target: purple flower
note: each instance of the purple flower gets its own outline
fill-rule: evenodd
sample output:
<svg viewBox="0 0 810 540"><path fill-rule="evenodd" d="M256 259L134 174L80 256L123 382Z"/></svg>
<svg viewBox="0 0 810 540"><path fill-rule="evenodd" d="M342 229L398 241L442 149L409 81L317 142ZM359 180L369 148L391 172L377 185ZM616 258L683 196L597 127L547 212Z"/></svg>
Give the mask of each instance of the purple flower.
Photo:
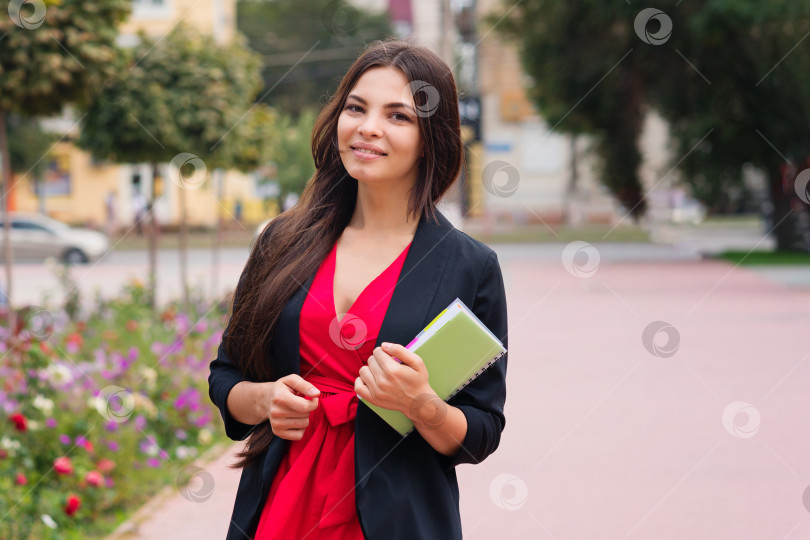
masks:
<svg viewBox="0 0 810 540"><path fill-rule="evenodd" d="M151 467L156 468L160 466L160 460L156 458L148 458L146 461L147 465Z"/></svg>
<svg viewBox="0 0 810 540"><path fill-rule="evenodd" d="M165 450L161 449L159 452L159 458L163 460L168 459L169 455L168 454Z"/></svg>
<svg viewBox="0 0 810 540"><path fill-rule="evenodd" d="M80 435L75 438L75 445L80 446L84 447L87 441L85 437Z"/></svg>
<svg viewBox="0 0 810 540"><path fill-rule="evenodd" d="M178 313L175 318L176 327L179 334L186 334L189 329L189 320L188 316L184 313Z"/></svg>
<svg viewBox="0 0 810 540"><path fill-rule="evenodd" d="M57 423L55 419L53 418L48 418L46 421L46 426L50 428L52 428L56 427Z"/></svg>
<svg viewBox="0 0 810 540"><path fill-rule="evenodd" d="M138 416L137 416L134 422L135 427L140 431L144 429L146 425L146 420L144 416L140 415Z"/></svg>
<svg viewBox="0 0 810 540"><path fill-rule="evenodd" d="M61 443L66 445L71 443L71 437L65 434L60 434L59 439Z"/></svg>
<svg viewBox="0 0 810 540"><path fill-rule="evenodd" d="M116 431L117 427L118 427L118 423L112 420L109 420L105 425L106 430L112 432Z"/></svg>
<svg viewBox="0 0 810 540"><path fill-rule="evenodd" d="M108 476L106 477L105 478L105 483L106 487L111 488L114 486L114 483L112 478Z"/></svg>
<svg viewBox="0 0 810 540"><path fill-rule="evenodd" d="M65 348L66 352L70 354L74 354L79 351L80 347L78 343L75 341L71 340L66 343Z"/></svg>
<svg viewBox="0 0 810 540"><path fill-rule="evenodd" d="M209 414L206 413L194 420L194 424L199 427L203 427L207 425L211 419Z"/></svg>
<svg viewBox="0 0 810 540"><path fill-rule="evenodd" d="M175 433L175 437L180 440L186 440L187 438L187 433L183 430L182 429L178 429Z"/></svg>
<svg viewBox="0 0 810 540"><path fill-rule="evenodd" d="M119 446L117 442L113 440L109 440L107 443L108 448L113 452L117 452L119 450Z"/></svg>

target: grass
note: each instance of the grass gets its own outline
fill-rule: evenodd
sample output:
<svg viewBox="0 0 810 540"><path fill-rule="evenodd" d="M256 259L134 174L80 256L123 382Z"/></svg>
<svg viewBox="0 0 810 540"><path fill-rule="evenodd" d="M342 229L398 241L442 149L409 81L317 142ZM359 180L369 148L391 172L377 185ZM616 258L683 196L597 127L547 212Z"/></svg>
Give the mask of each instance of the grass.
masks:
<svg viewBox="0 0 810 540"><path fill-rule="evenodd" d="M499 231L486 234L479 230L469 235L487 244L510 243L566 243L576 240L592 243L607 242L649 242L650 238L647 232L636 226L622 226L611 230L612 226L604 225L592 225L576 227L560 226L551 229L542 225L528 227L526 226L507 231Z"/></svg>
<svg viewBox="0 0 810 540"><path fill-rule="evenodd" d="M518 226L508 230L501 227L489 234L478 229L471 231L469 235L487 244L510 243L566 243L577 240L593 243L602 242L650 242L647 232L636 226L626 225L611 230L610 225L590 225L577 227L563 226L548 227L539 224ZM246 229L223 231L222 246L248 249L252 243L254 228L250 227ZM148 249L147 237L131 233L124 237L117 238L112 241L116 251ZM215 239L215 232L203 232L195 231L188 234L188 249L211 249ZM158 249L179 249L179 237L176 232L161 233L158 240Z"/></svg>
<svg viewBox="0 0 810 540"><path fill-rule="evenodd" d="M715 257L735 264L739 264L745 266L768 265L810 265L810 253L783 251L754 251L750 252L729 250L721 253Z"/></svg>

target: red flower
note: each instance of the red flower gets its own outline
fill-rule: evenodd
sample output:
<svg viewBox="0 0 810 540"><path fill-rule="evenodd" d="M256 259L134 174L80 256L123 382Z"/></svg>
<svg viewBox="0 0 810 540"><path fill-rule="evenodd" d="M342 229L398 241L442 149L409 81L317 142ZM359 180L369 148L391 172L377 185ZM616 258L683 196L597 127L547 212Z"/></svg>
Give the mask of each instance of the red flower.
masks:
<svg viewBox="0 0 810 540"><path fill-rule="evenodd" d="M137 321L133 320L129 320L126 324L126 329L131 332L137 331L138 325Z"/></svg>
<svg viewBox="0 0 810 540"><path fill-rule="evenodd" d="M113 461L106 458L102 458L97 464L97 469L102 473L107 473L115 468L115 464Z"/></svg>
<svg viewBox="0 0 810 540"><path fill-rule="evenodd" d="M54 469L58 474L67 475L73 473L73 467L71 462L69 458L65 456L57 458L54 462Z"/></svg>
<svg viewBox="0 0 810 540"><path fill-rule="evenodd" d="M104 480L103 475L99 472L94 470L88 472L85 477L85 481L89 484L93 486L98 487L102 484Z"/></svg>
<svg viewBox="0 0 810 540"><path fill-rule="evenodd" d="M81 346L83 341L81 334L75 332L68 335L67 340L66 338L67 343L74 343L78 346Z"/></svg>
<svg viewBox="0 0 810 540"><path fill-rule="evenodd" d="M74 515L81 505L81 502L78 496L72 493L68 495L64 511L68 516Z"/></svg>
<svg viewBox="0 0 810 540"><path fill-rule="evenodd" d="M83 444L83 445L86 450L87 451L91 453L94 452L94 446L92 442L88 440L86 440Z"/></svg>
<svg viewBox="0 0 810 540"><path fill-rule="evenodd" d="M15 428L19 431L23 432L26 431L27 422L25 417L21 413L17 412L10 415L9 418L15 425Z"/></svg>
<svg viewBox="0 0 810 540"><path fill-rule="evenodd" d="M27 479L24 474L20 473L17 473L15 480L16 484L22 486L22 485L26 485L28 483Z"/></svg>
<svg viewBox="0 0 810 540"><path fill-rule="evenodd" d="M76 324L76 327L79 332L86 330L87 326L86 322L84 321L78 321Z"/></svg>

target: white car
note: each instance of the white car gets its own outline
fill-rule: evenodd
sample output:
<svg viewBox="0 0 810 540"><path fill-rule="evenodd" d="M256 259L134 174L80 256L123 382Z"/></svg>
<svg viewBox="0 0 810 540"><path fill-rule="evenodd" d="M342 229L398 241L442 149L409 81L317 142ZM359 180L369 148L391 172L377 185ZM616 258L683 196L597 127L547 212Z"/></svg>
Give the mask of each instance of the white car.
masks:
<svg viewBox="0 0 810 540"><path fill-rule="evenodd" d="M84 263L98 259L109 249L109 241L106 235L94 230L74 227L40 214L13 212L9 215L11 227L10 235L13 259L18 260L44 259L50 257L55 257L69 264ZM4 251L4 233L0 219L0 260L2 260Z"/></svg>

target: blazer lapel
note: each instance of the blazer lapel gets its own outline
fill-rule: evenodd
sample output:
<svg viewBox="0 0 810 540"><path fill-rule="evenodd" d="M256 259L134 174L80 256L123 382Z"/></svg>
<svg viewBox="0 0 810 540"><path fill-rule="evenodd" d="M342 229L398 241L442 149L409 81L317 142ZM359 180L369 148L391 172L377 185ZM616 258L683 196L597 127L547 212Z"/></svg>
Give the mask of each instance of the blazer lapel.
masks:
<svg viewBox="0 0 810 540"><path fill-rule="evenodd" d="M423 213L419 223L382 322L375 347L384 341L406 345L437 315L429 310L441 280L450 251L447 247L448 237L455 227L437 209L436 214L438 223L431 222ZM271 341L271 349L279 376L294 373L300 375L300 359L299 324L301 311L308 292L314 280L315 272L301 286L285 305ZM277 452L268 452L263 465L262 483L263 501L266 496L271 483L268 479L277 467L281 455ZM361 410L370 415L375 415L366 407L362 407L357 414L362 415ZM365 482L361 481L357 487L361 489ZM284 442L281 438L272 443Z"/></svg>

